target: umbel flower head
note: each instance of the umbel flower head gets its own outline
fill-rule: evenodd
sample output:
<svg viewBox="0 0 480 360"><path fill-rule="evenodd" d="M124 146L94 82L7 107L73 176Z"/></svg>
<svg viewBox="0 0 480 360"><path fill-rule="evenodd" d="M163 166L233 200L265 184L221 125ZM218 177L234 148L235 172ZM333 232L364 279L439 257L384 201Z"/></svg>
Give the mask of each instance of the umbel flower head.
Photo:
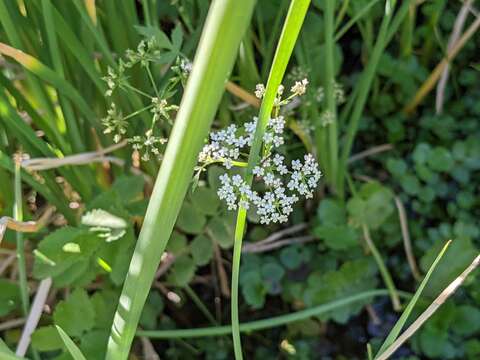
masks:
<svg viewBox="0 0 480 360"><path fill-rule="evenodd" d="M278 149L284 144L284 137L285 121L283 116L270 118L263 136L261 159L252 171L255 180L252 187L238 174L231 175L227 172L220 176L221 185L217 192L219 198L225 202L229 210L236 210L239 206L255 211L260 218L260 222L265 224L286 222L293 209L293 205L302 198L312 198L321 175L317 162L311 154L307 154L301 159L293 160L289 165L282 154L278 153ZM210 134L210 142L204 146L199 155L199 172L209 165L215 163L219 163L229 170L235 167L245 168L246 164L244 160L253 142L258 119L254 117L253 121L245 123L240 130L236 125L231 125L226 128ZM297 82L296 88L291 91L296 95L303 93L308 81ZM262 92L263 88L257 86L257 92ZM285 103L285 99L278 102Z"/></svg>

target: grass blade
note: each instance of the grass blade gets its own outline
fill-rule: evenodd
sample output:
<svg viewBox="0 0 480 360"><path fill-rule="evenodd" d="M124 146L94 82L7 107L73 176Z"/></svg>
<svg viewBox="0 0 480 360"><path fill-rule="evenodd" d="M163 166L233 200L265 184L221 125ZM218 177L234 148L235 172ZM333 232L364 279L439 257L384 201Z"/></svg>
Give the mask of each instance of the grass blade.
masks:
<svg viewBox="0 0 480 360"><path fill-rule="evenodd" d="M25 254L25 247L23 233L19 232L16 232L16 249L17 255L19 283L21 303L23 315L27 317L29 309L29 296L26 265ZM15 200L13 212L13 219L21 223L23 220L23 204L21 184L21 158L15 158L14 185L14 200Z"/></svg>
<svg viewBox="0 0 480 360"><path fill-rule="evenodd" d="M223 92L225 83L232 68L239 45L250 21L253 10L254 0L239 2L235 0L214 1L211 6L193 65L193 69L187 84L167 148L149 204L142 229L133 255L113 323L106 356L107 360L122 360L127 358L140 315L161 257L169 238L192 177L198 154L209 129Z"/></svg>
<svg viewBox="0 0 480 360"><path fill-rule="evenodd" d="M438 309L458 288L465 280L480 264L480 255L478 255L472 262L454 281L450 283L434 301L430 305L405 331L402 335L401 335L381 354L375 359L379 360L386 360L406 341L435 313Z"/></svg>
<svg viewBox="0 0 480 360"><path fill-rule="evenodd" d="M377 68L379 62L384 50L391 39L392 29L397 29L406 14L412 0L407 0L403 2L398 12L397 16L395 16L391 26L390 26L394 11L393 6L393 2L387 0L386 3L387 4L385 12L371 56L367 65L361 76L356 89L354 91L356 95L347 130L345 142L342 151L338 168L337 181L337 191L340 197L344 198L344 185L348 162L348 158L350 154L359 124L361 116L365 107L366 103ZM342 118L346 118L346 114L342 114Z"/></svg>
<svg viewBox="0 0 480 360"><path fill-rule="evenodd" d="M86 360L86 359L80 350L77 346L64 331L61 327L60 327L56 325L55 326L58 332L68 351L73 358L75 360Z"/></svg>
<svg viewBox="0 0 480 360"><path fill-rule="evenodd" d="M48 43L48 47L53 64L53 68L60 78L65 79L65 74L62 61L54 24L52 10L52 3L48 0L42 1L42 13L47 34ZM65 98L61 92L58 92L58 96L61 107L60 107L66 121L67 127L67 133L74 152L80 152L85 151L85 147L81 139L80 132L74 113L73 109L68 99Z"/></svg>
<svg viewBox="0 0 480 360"><path fill-rule="evenodd" d="M442 249L430 267L422 282L420 284L417 290L397 322L388 335L378 352L375 358L376 358L380 355L396 340L407 320L414 307L434 270L447 249L451 242L452 241L448 241Z"/></svg>
<svg viewBox="0 0 480 360"><path fill-rule="evenodd" d="M78 108L92 125L96 125L96 116L82 97L72 85L60 77L57 73L34 57L22 51L0 42L0 54L4 55L13 59L23 66L23 67L39 77L43 80L50 83L61 93L62 93L76 104Z"/></svg>
<svg viewBox="0 0 480 360"><path fill-rule="evenodd" d="M239 326L241 332L245 333L249 333L275 327L283 326L290 323L307 319L314 316L318 316L354 303L375 297L388 295L388 291L384 289L377 289L363 292L334 301L307 309L291 313L270 318L243 323ZM163 330L141 331L137 331L137 336L143 336L151 338L165 339L182 338L190 338L216 336L227 336L231 331L231 325L224 326L190 329Z"/></svg>

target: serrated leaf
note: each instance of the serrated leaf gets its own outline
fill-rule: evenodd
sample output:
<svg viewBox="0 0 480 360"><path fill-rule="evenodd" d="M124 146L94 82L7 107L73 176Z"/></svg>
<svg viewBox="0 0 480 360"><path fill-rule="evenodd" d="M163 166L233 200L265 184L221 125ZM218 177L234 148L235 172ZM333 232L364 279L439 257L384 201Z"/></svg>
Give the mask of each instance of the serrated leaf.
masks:
<svg viewBox="0 0 480 360"><path fill-rule="evenodd" d="M45 326L37 328L33 333L31 337L32 344L33 348L39 351L51 351L63 348L64 344L57 330L53 325L48 325L50 326Z"/></svg>
<svg viewBox="0 0 480 360"><path fill-rule="evenodd" d="M197 235L193 240L190 245L191 253L194 261L196 265L201 266L208 264L211 259L213 255L213 250L214 252L212 241L207 237L203 235Z"/></svg>
<svg viewBox="0 0 480 360"><path fill-rule="evenodd" d="M199 234L202 232L207 220L206 216L198 212L194 206L189 202L185 202L182 207L179 214L177 219L176 226L186 233L193 234Z"/></svg>
<svg viewBox="0 0 480 360"><path fill-rule="evenodd" d="M350 199L347 204L347 209L353 223L357 226L364 224L372 229L376 229L394 212L393 197L392 192L387 188L376 182L371 182L362 186L358 194Z"/></svg>
<svg viewBox="0 0 480 360"><path fill-rule="evenodd" d="M211 188L202 187L198 187L193 193L190 198L193 206L200 212L207 215L214 215L218 212L219 204L220 206L220 201L215 191Z"/></svg>
<svg viewBox="0 0 480 360"><path fill-rule="evenodd" d="M181 254L183 252L187 249L187 240L186 236L176 231L173 231L171 235L169 240L167 244L166 250L171 253L175 255Z"/></svg>
<svg viewBox="0 0 480 360"><path fill-rule="evenodd" d="M303 261L303 257L298 246L288 246L281 250L280 255L280 260L283 265L288 269L293 270L297 268L301 265Z"/></svg>
<svg viewBox="0 0 480 360"><path fill-rule="evenodd" d="M98 249L101 244L101 240L94 234L85 230L66 226L46 236L39 244L37 250L45 257L52 262L46 262L36 257L34 264L34 277L41 279L48 277L54 277L59 276L77 262L88 260L91 255ZM64 252L63 247L68 243L76 243L80 249L80 252Z"/></svg>
<svg viewBox="0 0 480 360"><path fill-rule="evenodd" d="M83 355L89 360L104 360L108 342L109 332L106 328L103 330L94 330L82 336L80 343L80 349Z"/></svg>
<svg viewBox="0 0 480 360"><path fill-rule="evenodd" d="M95 315L95 329L110 329L112 323L116 305L118 301L118 295L115 291L111 290L102 290L94 293L90 300L94 309Z"/></svg>
<svg viewBox="0 0 480 360"><path fill-rule="evenodd" d="M147 329L156 329L158 316L163 311L164 307L164 303L161 295L156 291L151 291L148 297L144 307L140 318L140 322L141 326Z"/></svg>
<svg viewBox="0 0 480 360"><path fill-rule="evenodd" d="M304 302L309 306L317 305L337 300L347 296L356 294L363 291L374 289L377 283L376 273L377 269L374 263L370 258L345 262L338 270L326 272L323 271L311 273L307 281L307 288L303 294ZM343 324L346 323L351 316L356 314L370 301L366 300L361 302L355 303L338 309L318 317L324 321L330 319Z"/></svg>
<svg viewBox="0 0 480 360"><path fill-rule="evenodd" d="M220 217L215 217L210 220L207 226L208 230L214 241L218 243L221 247L225 249L229 248L233 245L234 237L234 224L232 218Z"/></svg>
<svg viewBox="0 0 480 360"><path fill-rule="evenodd" d="M324 226L318 226L313 230L314 234L324 241L327 247L336 250L344 250L356 246L359 244L357 231L351 227L347 225L342 225L338 226L332 225L328 225Z"/></svg>
<svg viewBox="0 0 480 360"><path fill-rule="evenodd" d="M187 285L192 280L196 270L195 263L192 258L188 255L182 255L178 257L171 269L167 280L176 286L182 287Z"/></svg>
<svg viewBox="0 0 480 360"><path fill-rule="evenodd" d="M341 225L346 223L346 211L340 200L326 199L320 202L317 214L317 217L321 224L328 225Z"/></svg>
<svg viewBox="0 0 480 360"><path fill-rule="evenodd" d="M241 274L241 280L242 286L241 288L242 294L245 300L252 308L257 309L262 308L265 302L265 297L267 293L267 290L261 277L258 271L250 271Z"/></svg>
<svg viewBox="0 0 480 360"><path fill-rule="evenodd" d="M61 327L68 335L77 337L82 335L83 333L92 329L94 325L95 315L95 311L92 303L85 290L78 288L76 288L67 299L59 302L56 307L53 316L55 324Z"/></svg>
<svg viewBox="0 0 480 360"><path fill-rule="evenodd" d="M20 295L18 285L9 281L5 279L0 279L0 316L4 316L8 314L15 309L16 309L20 301Z"/></svg>
<svg viewBox="0 0 480 360"><path fill-rule="evenodd" d="M454 332L463 336L470 336L474 334L480 330L480 311L477 307L469 305L461 305L456 308L455 313L455 318L452 324L452 329Z"/></svg>

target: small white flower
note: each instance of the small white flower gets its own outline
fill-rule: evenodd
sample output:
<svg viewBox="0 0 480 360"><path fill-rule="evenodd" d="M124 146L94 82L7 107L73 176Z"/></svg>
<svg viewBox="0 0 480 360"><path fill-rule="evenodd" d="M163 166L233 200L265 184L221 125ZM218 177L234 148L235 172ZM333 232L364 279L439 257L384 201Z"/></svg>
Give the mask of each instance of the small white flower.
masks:
<svg viewBox="0 0 480 360"><path fill-rule="evenodd" d="M294 86L292 86L291 91L294 94L300 96L306 93L306 88L309 82L308 81L305 77L302 81L296 81Z"/></svg>
<svg viewBox="0 0 480 360"><path fill-rule="evenodd" d="M263 176L264 174L264 170L263 168L259 166L255 166L252 171L253 174L257 176Z"/></svg>
<svg viewBox="0 0 480 360"><path fill-rule="evenodd" d="M265 86L262 84L257 84L256 87L255 92L255 96L260 99L264 96L265 92Z"/></svg>

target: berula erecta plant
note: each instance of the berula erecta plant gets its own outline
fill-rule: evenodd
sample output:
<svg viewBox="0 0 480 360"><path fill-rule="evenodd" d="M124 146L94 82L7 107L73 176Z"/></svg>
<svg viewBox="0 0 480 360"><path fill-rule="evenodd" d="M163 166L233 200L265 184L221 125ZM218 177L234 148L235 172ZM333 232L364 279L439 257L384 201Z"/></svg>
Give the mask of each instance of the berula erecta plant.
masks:
<svg viewBox="0 0 480 360"><path fill-rule="evenodd" d="M37 2L0 3L0 22L8 43L0 42L0 54L19 63L22 70L7 63L0 76L0 181L14 182L13 193L0 194L0 204L14 204L13 216L0 218L0 242L15 229L14 250L4 250L14 261L18 287L1 278L8 310L17 307L26 321L15 354L0 340L0 357L7 359L40 358L44 355L87 359L100 348L106 349L106 360L128 359L135 336L148 351L151 339L166 339L155 343L167 356L178 357L177 344L191 356L202 356L203 347L210 347L207 356L229 357L230 341L209 342L208 337L231 336L235 360L252 351L241 343L241 334L287 325L278 344L283 354L296 355L290 336L331 319L342 324L377 297L390 296L392 310L401 313L389 333L376 336L366 350L368 359L389 359L447 300L480 263L476 248L462 235L476 231L459 220L451 232L442 224L431 238L461 237L442 247L421 241L422 250L430 249L421 264L425 277L412 264L412 250L406 249L410 268L418 283L416 294L402 292L409 273L398 284L398 257L387 257L385 244L376 243L381 235L389 238L397 229L390 216L397 206L404 238L408 212L427 213L433 196L449 199L449 176L466 185L470 176L459 168L477 169L474 135L449 149L427 145L435 137L452 139L447 126L436 129L434 120L422 119L423 143L417 144L411 159L389 158L386 166L413 200L406 213L403 194L395 194L381 173L378 181L369 178L378 168L358 177L364 184L356 187L358 173L349 168L358 156L350 156L362 126L369 123L367 106L380 98L389 106L379 84L383 75L395 79L396 64L404 60L385 58L386 48L400 28L403 57L411 48L412 24L418 4L412 1L314 2L307 0L279 1L278 14L265 14L263 3L253 19L253 31L247 31L255 9L255 1L213 1L203 28L192 19L205 15L207 5L178 2L178 19L169 18L172 8L165 3L143 0L137 5L144 13L137 19L135 4L73 0L71 7L48 0ZM361 53L363 68L351 76L342 76L342 37L354 24L359 30L363 48L345 50ZM219 264L215 270L226 304L203 302L207 296L197 295L195 281L210 281L202 272L212 259ZM452 272L439 271L446 282L430 306L422 297L442 266L449 246L454 258L462 245L468 248ZM243 306L260 309L267 295L279 297L291 312L242 323ZM293 228L308 232L307 236L285 240L296 244L265 256L247 254L270 238ZM181 329L171 320L187 297L212 326ZM37 298L47 297L49 286L64 289L51 315L42 317ZM54 224L60 228L43 237L43 214L36 222L28 221L44 201L48 202L44 216L59 211ZM450 203L446 212L471 221L474 203L464 190L458 202L462 210ZM32 283L29 273L33 263L32 275L40 282L35 298L30 299ZM419 303L425 310L401 333ZM123 23L137 32L120 36L115 32ZM246 103L235 104L222 95L225 89ZM476 328L466 324L453 331L472 335ZM164 306L162 292L170 303L161 324L157 323ZM166 23L156 26L159 9L167 11ZM42 239L25 237L22 232L39 232ZM235 223L225 225L226 214L236 215ZM386 125L390 137L398 121L391 121ZM20 148L12 161L5 153ZM193 62L186 58L198 44ZM428 214L425 221L437 221L439 216ZM378 279L382 279L386 289L375 288ZM275 23L271 34L263 23ZM204 338L188 344L182 338ZM235 63L238 76L229 80ZM226 276L231 261L230 289ZM213 234L214 219L221 230ZM468 306L454 316L471 312ZM166 272L165 283L155 280ZM413 166L422 182L411 174ZM102 150L102 142L114 144ZM367 308L373 319L376 309ZM346 14L351 18L341 27ZM150 182L160 167L155 183ZM268 76L266 84L256 84ZM372 113L384 111L380 105ZM375 33L374 20L380 23Z"/></svg>

